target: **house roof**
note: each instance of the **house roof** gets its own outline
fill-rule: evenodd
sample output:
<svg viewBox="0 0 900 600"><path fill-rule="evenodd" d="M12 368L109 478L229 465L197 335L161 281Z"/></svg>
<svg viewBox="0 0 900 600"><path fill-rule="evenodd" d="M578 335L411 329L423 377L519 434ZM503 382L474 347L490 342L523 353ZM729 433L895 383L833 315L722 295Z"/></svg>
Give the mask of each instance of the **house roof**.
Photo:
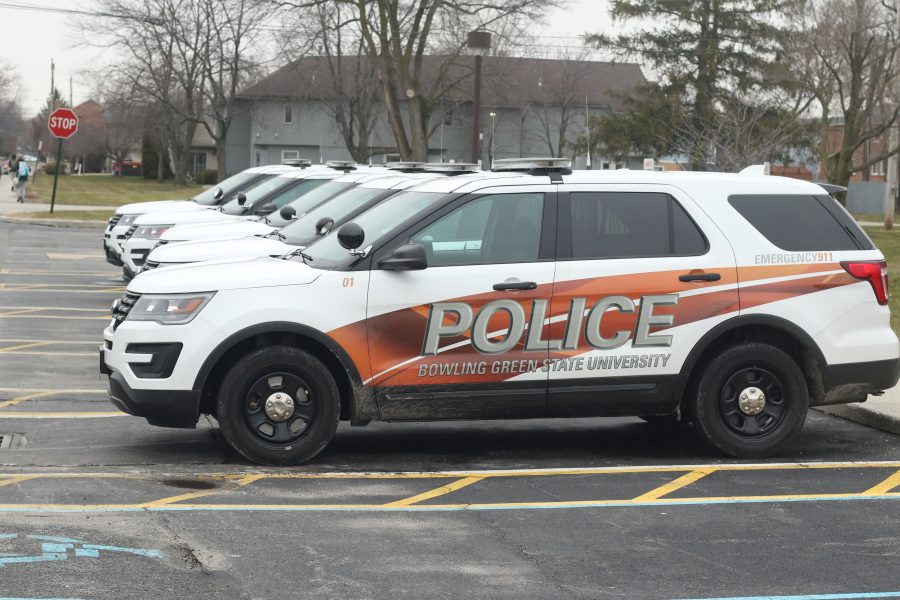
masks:
<svg viewBox="0 0 900 600"><path fill-rule="evenodd" d="M583 104L586 96L589 105L608 107L614 111L626 109L617 95L646 82L639 64L626 63L509 57L486 57L483 61L483 81L482 102L485 107L517 107L538 102L550 105ZM305 57L287 65L240 92L239 96L246 99L327 99L335 96L335 86L326 57ZM446 80L456 82L448 100L466 101L471 97L474 57L460 56L444 71ZM351 92L365 77L354 77L354 73L372 73L368 57L343 57L343 68L348 75L344 88ZM433 83L437 74L450 58L445 56L428 56L423 71L426 75L425 87Z"/></svg>

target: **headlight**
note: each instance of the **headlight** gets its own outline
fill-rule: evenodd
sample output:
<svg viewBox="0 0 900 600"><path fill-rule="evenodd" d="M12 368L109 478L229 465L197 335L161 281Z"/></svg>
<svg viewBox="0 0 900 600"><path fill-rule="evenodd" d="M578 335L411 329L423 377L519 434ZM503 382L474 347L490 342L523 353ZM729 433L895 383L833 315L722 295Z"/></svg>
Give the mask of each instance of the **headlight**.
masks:
<svg viewBox="0 0 900 600"><path fill-rule="evenodd" d="M145 295L141 296L129 313L127 319L134 321L152 321L162 324L185 324L190 322L202 309L215 294L211 293L202 293L171 295Z"/></svg>
<svg viewBox="0 0 900 600"><path fill-rule="evenodd" d="M117 225L130 226L136 219L140 215L134 214L126 214L121 217L117 223Z"/></svg>
<svg viewBox="0 0 900 600"><path fill-rule="evenodd" d="M159 238L164 232L173 227L173 225L152 225L148 226L139 226L131 237L138 238L144 238L153 240Z"/></svg>

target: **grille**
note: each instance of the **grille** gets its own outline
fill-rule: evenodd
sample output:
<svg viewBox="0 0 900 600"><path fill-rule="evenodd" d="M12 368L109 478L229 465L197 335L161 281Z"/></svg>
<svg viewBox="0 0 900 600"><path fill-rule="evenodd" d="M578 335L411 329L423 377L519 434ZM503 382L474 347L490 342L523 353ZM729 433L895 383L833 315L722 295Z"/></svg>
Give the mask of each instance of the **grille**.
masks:
<svg viewBox="0 0 900 600"><path fill-rule="evenodd" d="M156 269L159 265L159 263L154 261L149 261L149 260L144 263L143 271L147 271L149 270Z"/></svg>
<svg viewBox="0 0 900 600"><path fill-rule="evenodd" d="M109 223L109 227L114 227L118 223L122 216L123 215L117 214L114 215L114 216L110 218Z"/></svg>
<svg viewBox="0 0 900 600"><path fill-rule="evenodd" d="M124 321L137 301L138 301L141 295L128 292L126 291L114 306L112 313L112 316L114 320L113 329L114 330Z"/></svg>
<svg viewBox="0 0 900 600"><path fill-rule="evenodd" d="M129 239L134 233L137 229L137 225L131 225L125 234L125 239Z"/></svg>

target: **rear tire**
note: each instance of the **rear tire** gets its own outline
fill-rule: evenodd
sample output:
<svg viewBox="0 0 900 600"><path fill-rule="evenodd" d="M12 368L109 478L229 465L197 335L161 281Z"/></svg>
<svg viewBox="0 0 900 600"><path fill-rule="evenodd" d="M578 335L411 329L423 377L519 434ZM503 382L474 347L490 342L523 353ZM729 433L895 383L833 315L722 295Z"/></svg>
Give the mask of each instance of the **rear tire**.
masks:
<svg viewBox="0 0 900 600"><path fill-rule="evenodd" d="M764 343L744 343L729 348L718 354L703 371L688 401L687 411L696 430L702 439L725 454L740 458L759 458L772 455L799 433L805 421L809 403L808 390L803 372L789 355L777 348Z"/></svg>
<svg viewBox="0 0 900 600"><path fill-rule="evenodd" d="M337 427L340 414L340 396L335 380L325 365L310 353L298 348L286 346L275 346L256 350L239 359L222 381L221 392L217 401L217 417L222 434L228 444L244 457L256 463L271 465L293 465L305 462L317 455L331 440Z"/></svg>

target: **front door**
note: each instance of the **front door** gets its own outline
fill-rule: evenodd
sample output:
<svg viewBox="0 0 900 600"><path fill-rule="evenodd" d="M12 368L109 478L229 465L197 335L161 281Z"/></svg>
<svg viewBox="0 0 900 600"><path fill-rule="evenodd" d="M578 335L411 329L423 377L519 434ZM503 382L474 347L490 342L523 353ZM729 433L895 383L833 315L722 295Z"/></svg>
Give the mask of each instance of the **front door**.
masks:
<svg viewBox="0 0 900 600"><path fill-rule="evenodd" d="M678 376L688 354L706 332L738 309L735 259L731 246L721 231L689 197L669 186L602 186L560 185L559 243L553 302L554 323L550 327L551 356L555 359L550 368L548 412L552 415L635 415L674 412L678 400L675 393Z"/></svg>
<svg viewBox="0 0 900 600"><path fill-rule="evenodd" d="M531 333L529 323L543 323L551 299L554 270L555 185L503 189L456 201L391 244L417 243L425 247L429 267L415 271L381 271L373 260L368 305L368 337L373 377L365 384L377 387L382 419L494 418L543 415L546 407L546 343Z"/></svg>

